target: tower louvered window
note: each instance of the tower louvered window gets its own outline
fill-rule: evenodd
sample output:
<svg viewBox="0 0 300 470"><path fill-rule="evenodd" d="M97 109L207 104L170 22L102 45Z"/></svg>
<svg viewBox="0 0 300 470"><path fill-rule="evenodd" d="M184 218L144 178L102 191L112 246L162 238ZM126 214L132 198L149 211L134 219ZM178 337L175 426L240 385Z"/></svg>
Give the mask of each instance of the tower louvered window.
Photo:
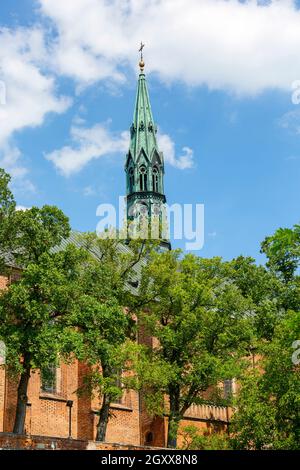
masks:
<svg viewBox="0 0 300 470"><path fill-rule="evenodd" d="M133 192L134 184L134 172L133 168L130 168L129 173L129 192L131 193Z"/></svg>
<svg viewBox="0 0 300 470"><path fill-rule="evenodd" d="M157 168L155 166L153 169L152 181L153 189L154 192L159 192L159 172Z"/></svg>
<svg viewBox="0 0 300 470"><path fill-rule="evenodd" d="M145 166L141 166L140 169L140 191L147 191L147 175L146 168Z"/></svg>

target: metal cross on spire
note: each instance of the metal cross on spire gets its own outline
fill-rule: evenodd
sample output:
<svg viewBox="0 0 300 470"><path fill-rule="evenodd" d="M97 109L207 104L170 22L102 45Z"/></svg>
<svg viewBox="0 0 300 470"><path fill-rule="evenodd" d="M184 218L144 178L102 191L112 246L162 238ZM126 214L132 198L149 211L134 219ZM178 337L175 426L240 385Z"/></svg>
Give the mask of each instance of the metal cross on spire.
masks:
<svg viewBox="0 0 300 470"><path fill-rule="evenodd" d="M145 64L143 58L143 50L145 46L146 45L141 42L140 48L139 51L141 54L141 55L139 64L140 68L142 74L144 69Z"/></svg>
<svg viewBox="0 0 300 470"><path fill-rule="evenodd" d="M141 54L141 62L143 59L143 50L145 46L146 45L142 43L142 40L141 43L139 51Z"/></svg>

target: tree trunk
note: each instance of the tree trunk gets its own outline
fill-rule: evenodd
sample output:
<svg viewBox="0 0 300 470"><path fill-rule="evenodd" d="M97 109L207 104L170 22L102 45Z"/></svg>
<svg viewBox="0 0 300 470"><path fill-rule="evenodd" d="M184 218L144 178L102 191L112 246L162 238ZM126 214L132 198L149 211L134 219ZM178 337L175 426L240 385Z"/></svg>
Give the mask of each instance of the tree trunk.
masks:
<svg viewBox="0 0 300 470"><path fill-rule="evenodd" d="M96 440L101 442L105 441L107 428L109 417L109 413L111 400L111 396L109 394L105 393L103 395L103 399L102 404L99 415L99 420L97 426L97 431ZM111 377L112 372L111 367L110 367L104 362L102 362L102 372L103 378L107 378Z"/></svg>
<svg viewBox="0 0 300 470"><path fill-rule="evenodd" d="M105 441L108 422L109 416L110 403L110 399L109 395L105 394L104 393L102 406L100 410L99 419L97 426L97 430L96 441L101 441L101 442Z"/></svg>
<svg viewBox="0 0 300 470"><path fill-rule="evenodd" d="M26 411L28 399L27 394L30 375L31 370L30 361L28 357L24 357L23 370L20 377L17 394L17 405L13 433L21 435L24 434L24 430L26 415Z"/></svg>
<svg viewBox="0 0 300 470"><path fill-rule="evenodd" d="M167 448L177 448L177 437L180 420L181 419L180 412L180 392L178 387L171 387L169 391L170 411L169 416L168 427Z"/></svg>

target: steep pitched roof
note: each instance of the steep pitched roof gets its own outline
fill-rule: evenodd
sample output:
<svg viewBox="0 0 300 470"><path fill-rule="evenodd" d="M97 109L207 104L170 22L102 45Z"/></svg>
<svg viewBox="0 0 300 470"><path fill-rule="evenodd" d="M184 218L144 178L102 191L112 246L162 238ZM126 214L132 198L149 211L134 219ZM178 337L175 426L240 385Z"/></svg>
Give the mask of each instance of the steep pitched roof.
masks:
<svg viewBox="0 0 300 470"><path fill-rule="evenodd" d="M135 161L136 161L140 154L142 149L143 149L149 159L154 149L158 150L156 135L157 131L156 125L154 123L146 79L144 72L141 72L139 75L137 91L134 111L133 122L131 129L130 153Z"/></svg>
<svg viewBox="0 0 300 470"><path fill-rule="evenodd" d="M65 249L70 244L72 244L79 248L82 247L82 243L80 239L81 232L77 231L71 231L70 236L67 238L62 240L60 244L51 250L54 254L58 252ZM142 268L145 264L144 260L142 260L137 263L133 269L134 273L131 282L127 283L127 287L132 294L137 295L138 293L138 287ZM22 269L17 264L12 253L7 252L7 253L2 254L6 266L11 268ZM120 253L126 254L130 254L131 252L130 248L124 244L120 242L117 246ZM92 255L96 258L100 258L101 254L100 250L96 248L96 251L90 251Z"/></svg>
<svg viewBox="0 0 300 470"><path fill-rule="evenodd" d="M139 281L141 277L141 272L142 268L145 264L145 260L142 260L137 263L133 269L134 273L131 282L127 284L129 290L132 294L137 295L138 291ZM81 232L77 231L71 231L70 235L67 239L63 239L60 245L54 248L53 247L53 252L57 252L66 248L68 244L73 244L79 248L83 246L80 239ZM123 243L119 242L117 246L120 253L126 254L130 254L131 252L130 248ZM97 247L95 251L90 251L92 255L96 258L101 258L101 252Z"/></svg>

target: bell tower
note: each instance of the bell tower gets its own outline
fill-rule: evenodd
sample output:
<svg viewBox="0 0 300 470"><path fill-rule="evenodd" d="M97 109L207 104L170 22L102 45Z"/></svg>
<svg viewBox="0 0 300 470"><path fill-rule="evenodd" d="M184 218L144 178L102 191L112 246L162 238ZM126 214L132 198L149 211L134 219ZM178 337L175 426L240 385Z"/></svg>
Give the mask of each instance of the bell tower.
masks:
<svg viewBox="0 0 300 470"><path fill-rule="evenodd" d="M126 156L125 169L126 174L127 214L128 221L132 224L133 232L146 235L145 231L153 238L157 238L161 240L161 245L169 246L167 239L167 220L165 204L166 200L164 192L164 160L163 153L159 151L157 140L157 127L154 121L152 113L146 79L144 71L145 64L143 58L143 43L140 48L141 56L139 64L140 70L134 112L133 121L130 130L130 145L129 150Z"/></svg>

